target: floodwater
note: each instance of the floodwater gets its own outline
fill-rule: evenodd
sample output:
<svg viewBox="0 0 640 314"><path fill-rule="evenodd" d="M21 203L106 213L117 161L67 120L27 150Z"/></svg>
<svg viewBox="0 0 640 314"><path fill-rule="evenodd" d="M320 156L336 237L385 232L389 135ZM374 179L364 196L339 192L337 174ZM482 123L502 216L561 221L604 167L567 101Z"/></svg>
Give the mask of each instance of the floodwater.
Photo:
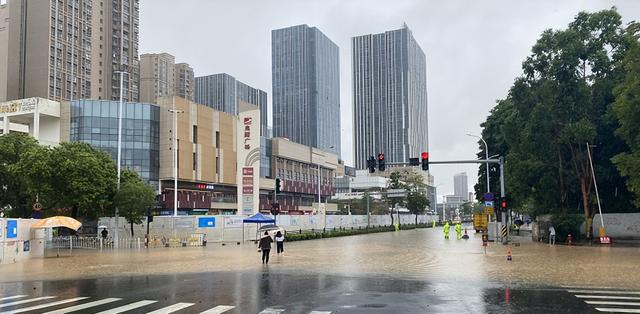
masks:
<svg viewBox="0 0 640 314"><path fill-rule="evenodd" d="M556 286L590 286L640 289L640 248L592 246L552 246L542 243L522 244L519 248L490 242L485 255L480 234L470 233L470 240L456 240L454 231L450 240L443 239L442 228L401 231L316 240L285 243L285 254L278 257L272 249L270 264L266 267L262 265L255 245L251 241L243 245L213 243L201 248L158 248L145 250L95 251L84 250L62 251L58 259L55 251L47 251L47 258L29 260L13 264L0 266L0 282L92 278L119 276L154 275L222 271L240 272L251 271L291 274L321 274L354 277L365 277L392 278L429 281L433 283L462 282L493 284ZM512 248L513 260L508 262L506 256L508 247Z"/></svg>

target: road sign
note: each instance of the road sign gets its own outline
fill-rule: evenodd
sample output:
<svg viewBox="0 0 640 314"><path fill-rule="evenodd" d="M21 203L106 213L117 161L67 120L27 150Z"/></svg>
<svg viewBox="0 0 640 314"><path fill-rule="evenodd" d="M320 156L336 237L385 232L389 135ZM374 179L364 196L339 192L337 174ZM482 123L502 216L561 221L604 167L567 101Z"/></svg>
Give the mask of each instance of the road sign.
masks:
<svg viewBox="0 0 640 314"><path fill-rule="evenodd" d="M483 199L486 201L492 201L494 200L494 196L493 193L488 192L483 195Z"/></svg>
<svg viewBox="0 0 640 314"><path fill-rule="evenodd" d="M402 198L407 196L406 190L402 189L391 189L387 191L387 197L392 198Z"/></svg>
<svg viewBox="0 0 640 314"><path fill-rule="evenodd" d="M485 209L484 213L488 215L493 215L494 213L494 207L492 206L490 207L485 207Z"/></svg>
<svg viewBox="0 0 640 314"><path fill-rule="evenodd" d="M492 201L485 201L485 207L492 207L494 206L494 202Z"/></svg>

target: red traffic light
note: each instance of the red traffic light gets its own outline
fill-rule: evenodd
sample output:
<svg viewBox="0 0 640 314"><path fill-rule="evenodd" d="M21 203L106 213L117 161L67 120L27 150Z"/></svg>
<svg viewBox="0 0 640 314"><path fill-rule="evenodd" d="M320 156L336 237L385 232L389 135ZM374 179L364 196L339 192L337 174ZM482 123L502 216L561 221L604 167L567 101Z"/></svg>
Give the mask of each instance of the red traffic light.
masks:
<svg viewBox="0 0 640 314"><path fill-rule="evenodd" d="M507 208L507 204L506 200L502 200L501 203L501 207L502 209L506 209Z"/></svg>
<svg viewBox="0 0 640 314"><path fill-rule="evenodd" d="M428 159L429 157L429 153L427 152L423 152L421 153L421 157L424 161L424 159Z"/></svg>

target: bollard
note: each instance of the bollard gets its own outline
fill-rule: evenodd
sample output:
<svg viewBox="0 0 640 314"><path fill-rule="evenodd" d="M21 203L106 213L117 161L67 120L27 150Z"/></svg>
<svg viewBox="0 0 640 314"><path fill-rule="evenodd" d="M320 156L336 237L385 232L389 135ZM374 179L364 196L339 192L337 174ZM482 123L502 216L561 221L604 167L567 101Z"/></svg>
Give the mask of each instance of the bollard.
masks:
<svg viewBox="0 0 640 314"><path fill-rule="evenodd" d="M572 236L572 234L568 234L567 238L567 242L569 246L572 245L572 239L573 241Z"/></svg>
<svg viewBox="0 0 640 314"><path fill-rule="evenodd" d="M509 246L507 253L507 261L512 261L512 251L510 247Z"/></svg>

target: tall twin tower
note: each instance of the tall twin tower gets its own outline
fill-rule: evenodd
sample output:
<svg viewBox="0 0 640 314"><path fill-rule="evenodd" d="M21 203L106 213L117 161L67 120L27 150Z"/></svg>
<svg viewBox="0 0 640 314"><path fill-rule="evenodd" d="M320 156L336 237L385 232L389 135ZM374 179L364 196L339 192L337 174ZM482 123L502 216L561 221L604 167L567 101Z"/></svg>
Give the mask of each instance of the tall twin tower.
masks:
<svg viewBox="0 0 640 314"><path fill-rule="evenodd" d="M353 117L355 161L356 168L365 169L367 157L383 152L388 162L407 162L410 157L417 157L428 148L426 70L426 56L414 38L410 29L406 25L402 28L378 34L363 35L352 38ZM339 64L339 47L316 28L300 25L272 31L272 64L274 136L285 137L296 142L339 154L341 150Z"/></svg>

